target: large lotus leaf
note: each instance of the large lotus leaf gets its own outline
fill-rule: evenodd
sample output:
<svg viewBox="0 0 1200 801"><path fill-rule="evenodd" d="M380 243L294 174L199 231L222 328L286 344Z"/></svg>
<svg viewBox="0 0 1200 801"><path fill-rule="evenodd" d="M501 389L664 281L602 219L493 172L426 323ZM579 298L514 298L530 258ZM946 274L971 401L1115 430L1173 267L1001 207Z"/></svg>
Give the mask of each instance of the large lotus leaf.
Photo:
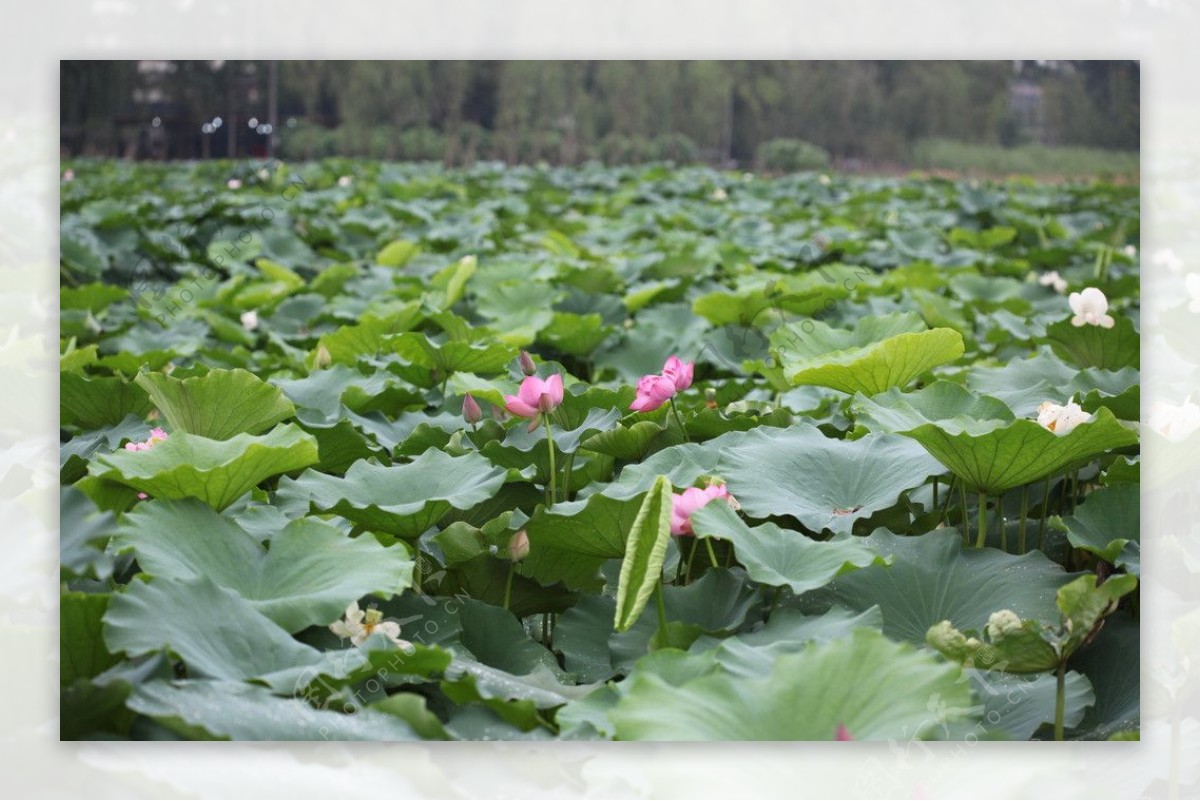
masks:
<svg viewBox="0 0 1200 801"><path fill-rule="evenodd" d="M1140 359L1140 336L1129 317L1115 315L1115 325L1108 329L1093 325L1073 326L1068 318L1046 327L1046 337L1054 352L1062 358L1082 368L1096 367L1108 370L1118 370L1128 367L1138 368Z"/></svg>
<svg viewBox="0 0 1200 801"><path fill-rule="evenodd" d="M101 622L112 596L106 593L65 592L60 597L60 686L66 687L79 679L90 679L118 662L119 658L106 648L101 632Z"/></svg>
<svg viewBox="0 0 1200 801"><path fill-rule="evenodd" d="M813 601L830 600L852 609L862 610L878 605L884 617L883 630L889 637L924 644L927 630L939 621L950 620L956 628L982 628L992 613L1007 608L1024 618L1052 621L1060 617L1054 594L1073 577L1036 550L1017 557L994 549L963 550L961 536L953 530L937 530L918 537L900 537L881 528L867 538L867 545L874 551L893 560L889 567L873 566L843 575L825 588L809 594Z"/></svg>
<svg viewBox="0 0 1200 801"><path fill-rule="evenodd" d="M415 538L442 519L452 509L466 510L492 497L504 483L506 472L475 452L456 457L439 450L431 448L410 463L385 467L361 461L354 464L342 478L309 471L294 480L282 480L277 494L281 501L306 501L314 510L338 514L369 530L388 533L398 537Z"/></svg>
<svg viewBox="0 0 1200 801"><path fill-rule="evenodd" d="M181 431L217 440L225 440L242 433L258 434L268 430L278 423L294 415L295 409L279 389L263 381L249 371L216 369L202 376L179 379L159 373L141 373L135 381L144 389L175 431Z"/></svg>
<svg viewBox="0 0 1200 801"><path fill-rule="evenodd" d="M836 606L820 616L805 616L791 609L779 609L772 613L768 623L755 631L720 639L705 635L696 640L689 649L690 654L701 653L711 649L719 666L727 673L748 678L756 678L768 675L780 655L801 651L812 642L826 642L848 636L855 628L881 629L882 617L877 607L857 613Z"/></svg>
<svg viewBox="0 0 1200 801"><path fill-rule="evenodd" d="M1094 687L1095 705L1089 709L1076 730L1067 734L1070 739L1105 740L1118 731L1137 730L1140 725L1141 688L1140 653L1141 644L1140 627L1129 615L1117 614L1109 617L1092 643L1078 650L1072 659L1071 666L1088 677Z"/></svg>
<svg viewBox="0 0 1200 801"><path fill-rule="evenodd" d="M1121 419L1138 420L1140 393L1138 371L1132 368L1111 371L1094 368L1080 370L1068 365L1050 353L1040 353L1032 358L1012 361L1002 367L975 368L968 373L967 384L973 391L1000 399L1019 417L1035 417L1038 406L1046 400L1062 404L1072 397L1088 411L1093 411L1103 404Z"/></svg>
<svg viewBox="0 0 1200 801"><path fill-rule="evenodd" d="M322 347L328 353L332 364L355 364L360 357L377 355L381 350L387 351L387 337L400 332L406 332L420 322L424 314L418 301L412 301L398 308L377 314L371 313L363 314L356 323L344 326L321 337L313 355Z"/></svg>
<svg viewBox="0 0 1200 801"><path fill-rule="evenodd" d="M919 441L930 453L959 477L968 490L996 494L1060 472L1112 449L1126 447L1139 441L1137 433L1117 420L1107 408L1101 408L1088 420L1061 437L1029 419L1016 419L1004 403L986 396L977 396L956 384L940 381L913 393L901 393L895 390L872 398L857 397L854 406L870 428L896 432Z"/></svg>
<svg viewBox="0 0 1200 801"><path fill-rule="evenodd" d="M295 679L307 668L312 668L323 660L320 652L295 640L282 628L262 614L233 590L222 588L206 576L187 580L134 581L120 594L114 595L104 616L104 639L110 650L134 656L169 649L185 662L191 676L233 680L254 678Z"/></svg>
<svg viewBox="0 0 1200 801"><path fill-rule="evenodd" d="M686 444L663 449L641 463L626 465L617 481L599 490L610 497L627 497L647 490L658 473L664 474L675 487L689 487L703 476L714 475L726 481L727 487L750 517L788 515L814 531L850 532L855 521L894 506L902 493L923 484L929 477L945 472L942 466L915 444L887 434L869 435L853 441L828 438L812 425L800 423L784 429L766 428L730 432L702 444ZM772 476L770 481L763 481L763 474Z"/></svg>
<svg viewBox="0 0 1200 801"><path fill-rule="evenodd" d="M1140 493L1138 484L1118 484L1098 489L1087 496L1082 504L1076 508L1071 516L1063 519L1069 541L1072 546L1086 550L1107 561L1137 576L1140 571Z"/></svg>
<svg viewBox="0 0 1200 801"><path fill-rule="evenodd" d="M291 633L312 625L325 625L340 617L348 603L372 593L387 597L411 586L413 563L401 547L384 548L372 536L350 538L337 529L312 518L292 521L272 536L269 551L232 520L195 501L155 501L140 505L124 518L113 543L119 550L132 549L142 570L158 579L178 580L206 576L221 586L235 591L265 615Z"/></svg>
<svg viewBox="0 0 1200 801"><path fill-rule="evenodd" d="M515 349L499 341L476 343L457 340L436 343L420 332L407 332L389 338L388 342L395 352L410 363L429 371L435 383L456 371L475 373L495 373L503 371L508 362L518 355ZM413 374L403 376L412 379L422 376Z"/></svg>
<svg viewBox="0 0 1200 801"><path fill-rule="evenodd" d="M770 586L786 586L797 594L823 586L838 575L873 564L886 564L885 560L870 550L862 539L850 537L821 542L814 541L801 533L784 529L771 523L749 528L728 503L714 502L692 514L692 526L696 536L726 539L733 543L738 561L744 566L751 579Z"/></svg>
<svg viewBox="0 0 1200 801"><path fill-rule="evenodd" d="M876 631L860 629L837 641L813 644L798 653L780 656L768 677L749 680L720 672L675 684L654 675L631 674L629 691L608 714L615 726L618 740L834 740L841 725L857 740L908 739L931 735L938 725L973 717L969 684L961 680L961 669L908 646L888 641ZM940 714L930 714L930 699L938 698Z"/></svg>
<svg viewBox="0 0 1200 801"><path fill-rule="evenodd" d="M1048 673L1019 675L993 671L968 670L974 692L983 704L983 718L990 731L1001 732L1015 740L1028 740L1044 725L1052 725L1055 717L1056 691L1056 677ZM1065 678L1066 699L1064 707L1064 721L1067 728L1077 726L1096 699L1091 682L1083 675L1074 671L1067 671Z"/></svg>
<svg viewBox="0 0 1200 801"><path fill-rule="evenodd" d="M524 527L530 541L530 554L520 565L520 573L531 577L546 585L561 581L571 588L594 584L599 567L606 559L623 557L627 537L640 508L643 496L619 499L595 494L584 501L555 504L550 510L540 505Z"/></svg>
<svg viewBox="0 0 1200 801"><path fill-rule="evenodd" d="M154 407L142 388L119 377L89 377L79 373L64 371L60 373L60 417L63 425L75 425L88 430L118 425L129 415L143 417Z"/></svg>
<svg viewBox="0 0 1200 801"><path fill-rule="evenodd" d="M129 708L187 736L196 736L198 729L216 739L282 741L311 740L406 741L423 739L400 717L369 708L355 710L354 715L312 707L302 699L273 695L268 689L238 681L185 680L176 682L154 681L138 686L128 702Z"/></svg>
<svg viewBox="0 0 1200 801"><path fill-rule="evenodd" d="M838 329L818 321L789 324L778 329L771 335L771 346L787 380L792 386L807 385L824 386L850 393L860 392L868 396L906 385L935 366L953 361L964 354L962 335L952 329L942 328L927 330L916 314L865 316L853 330Z"/></svg>
<svg viewBox="0 0 1200 801"><path fill-rule="evenodd" d="M97 457L89 469L92 474L102 479L115 481L158 498L197 498L220 511L265 479L311 465L319 459L315 439L291 424L277 427L264 436L239 434L225 441L178 432L146 451L119 451Z"/></svg>

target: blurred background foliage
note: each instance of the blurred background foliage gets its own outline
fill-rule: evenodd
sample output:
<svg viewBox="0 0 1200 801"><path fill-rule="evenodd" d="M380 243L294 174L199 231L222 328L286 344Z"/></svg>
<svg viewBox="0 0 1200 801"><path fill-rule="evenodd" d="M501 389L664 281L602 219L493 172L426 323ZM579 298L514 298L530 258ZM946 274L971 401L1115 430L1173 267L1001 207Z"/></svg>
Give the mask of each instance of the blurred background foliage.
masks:
<svg viewBox="0 0 1200 801"><path fill-rule="evenodd" d="M616 165L660 160L768 170L913 168L1043 173L1136 173L1140 109L1139 64L1131 61L655 61L348 61L63 61L61 69L61 149L64 156L116 156L141 159L229 158L274 155L289 159L352 156L394 160L438 160L458 166L485 159L517 163L577 164L593 159Z"/></svg>

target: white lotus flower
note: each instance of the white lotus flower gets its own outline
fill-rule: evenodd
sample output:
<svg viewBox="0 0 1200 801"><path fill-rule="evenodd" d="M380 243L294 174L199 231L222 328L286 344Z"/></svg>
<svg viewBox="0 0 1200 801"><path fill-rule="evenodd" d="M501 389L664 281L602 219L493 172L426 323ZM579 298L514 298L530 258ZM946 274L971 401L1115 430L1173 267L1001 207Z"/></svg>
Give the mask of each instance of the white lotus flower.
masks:
<svg viewBox="0 0 1200 801"><path fill-rule="evenodd" d="M67 169L62 176L63 181L69 182L74 180L75 176L73 170Z"/></svg>
<svg viewBox="0 0 1200 801"><path fill-rule="evenodd" d="M1131 259L1137 257L1137 247L1131 244L1125 246L1122 250L1123 254Z"/></svg>
<svg viewBox="0 0 1200 801"><path fill-rule="evenodd" d="M343 620L336 621L329 626L330 632L343 639L349 638L354 646L361 646L374 632L380 632L396 645L408 649L412 647L410 642L400 639L400 625L393 621L384 621L382 612L373 607L362 611L356 602L352 602L346 609Z"/></svg>
<svg viewBox="0 0 1200 801"><path fill-rule="evenodd" d="M267 181L270 177L270 173L265 167L260 169L257 173L258 178L262 181Z"/></svg>
<svg viewBox="0 0 1200 801"><path fill-rule="evenodd" d="M1010 634L1019 632L1023 628L1021 619L1013 610L1003 609L991 614L986 625L986 629L989 639L994 642Z"/></svg>
<svg viewBox="0 0 1200 801"><path fill-rule="evenodd" d="M1174 274L1182 271L1184 265L1182 259L1172 250L1168 248L1164 248L1155 251L1151 259L1151 264L1157 267L1164 267Z"/></svg>
<svg viewBox="0 0 1200 801"><path fill-rule="evenodd" d="M251 310L241 314L240 318L243 328L248 331L253 331L257 329L259 322L256 310Z"/></svg>
<svg viewBox="0 0 1200 801"><path fill-rule="evenodd" d="M1189 395L1182 404L1178 405L1162 401L1156 401L1152 404L1146 425L1172 442L1179 442L1185 439L1200 427L1200 406L1192 402Z"/></svg>
<svg viewBox="0 0 1200 801"><path fill-rule="evenodd" d="M1068 298L1070 307L1074 315L1071 320L1072 325L1078 327L1085 325L1098 325L1104 328L1112 328L1115 322L1112 316L1107 314L1108 306L1107 299L1102 291L1093 287L1088 287L1081 292L1071 293Z"/></svg>
<svg viewBox="0 0 1200 801"><path fill-rule="evenodd" d="M236 190L241 188L242 183L239 179L233 178L228 180L227 184L227 188L231 190Z"/></svg>
<svg viewBox="0 0 1200 801"><path fill-rule="evenodd" d="M711 199L718 202L727 200L727 195L726 191L722 188L718 187L713 191L711 195Z"/></svg>
<svg viewBox="0 0 1200 801"><path fill-rule="evenodd" d="M351 185L353 180L349 175L343 175L338 178L337 182L338 186L343 187L347 187Z"/></svg>
<svg viewBox="0 0 1200 801"><path fill-rule="evenodd" d="M1200 313L1200 274L1196 273L1188 273L1185 277L1185 287L1190 298L1188 310L1193 313Z"/></svg>
<svg viewBox="0 0 1200 801"><path fill-rule="evenodd" d="M1050 271L1039 276L1039 284L1043 286L1048 286L1053 288L1055 292L1062 294L1068 289L1068 282L1056 271Z"/></svg>
<svg viewBox="0 0 1200 801"><path fill-rule="evenodd" d="M1059 436L1065 435L1079 425L1091 419L1091 415L1083 410L1072 398L1065 406L1048 401L1041 404L1037 411L1037 420L1038 424Z"/></svg>

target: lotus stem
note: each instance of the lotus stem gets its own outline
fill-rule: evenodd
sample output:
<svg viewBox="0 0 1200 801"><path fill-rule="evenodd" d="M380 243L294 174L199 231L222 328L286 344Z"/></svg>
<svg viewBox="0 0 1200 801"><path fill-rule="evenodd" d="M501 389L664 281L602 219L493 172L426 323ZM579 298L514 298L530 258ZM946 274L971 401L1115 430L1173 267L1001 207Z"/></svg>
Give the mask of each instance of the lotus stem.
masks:
<svg viewBox="0 0 1200 801"><path fill-rule="evenodd" d="M673 397L669 401L672 412L684 438L686 443L690 443L690 437L679 413Z"/></svg>
<svg viewBox="0 0 1200 801"><path fill-rule="evenodd" d="M987 528L986 517L986 508L987 498L985 492L980 492L978 496L978 531L976 543L976 548L983 548L986 543Z"/></svg>
<svg viewBox="0 0 1200 801"><path fill-rule="evenodd" d="M953 491L958 477L953 474L947 488L945 501L942 507L942 511L940 516L938 526L944 524L953 496Z"/></svg>
<svg viewBox="0 0 1200 801"><path fill-rule="evenodd" d="M561 499L564 503L570 501L570 495L571 475L573 468L573 463L575 455L574 451L566 454L564 469L563 485L562 490Z"/></svg>
<svg viewBox="0 0 1200 801"><path fill-rule="evenodd" d="M503 599L503 607L506 611L510 608L512 584L516 566L515 562L510 561L505 584Z"/></svg>
<svg viewBox="0 0 1200 801"><path fill-rule="evenodd" d="M964 545L970 542L970 523L968 509L968 500L965 481L959 483L959 489L961 512L962 535L964 540Z"/></svg>
<svg viewBox="0 0 1200 801"><path fill-rule="evenodd" d="M1007 553L1007 532L1005 524L1005 518L1003 504L1004 497L1002 491L997 497L997 513L999 533L1000 545L1001 550Z"/></svg>
<svg viewBox="0 0 1200 801"><path fill-rule="evenodd" d="M1026 553L1026 531L1028 508L1028 484L1022 488L1022 494L1020 518L1018 533L1018 552L1022 554Z"/></svg>
<svg viewBox="0 0 1200 801"><path fill-rule="evenodd" d="M704 541L708 553L711 564L714 569L720 567L710 539L706 537Z"/></svg>
<svg viewBox="0 0 1200 801"><path fill-rule="evenodd" d="M556 494L556 469L555 444L552 435L550 422L548 417L543 414L543 420L545 424L549 457L549 477L547 501L547 507L554 505Z"/></svg>
<svg viewBox="0 0 1200 801"><path fill-rule="evenodd" d="M1042 508L1042 514L1039 522L1038 543L1038 549L1042 551L1044 543L1044 536L1046 520L1049 514L1050 476L1046 476L1044 486L1044 494Z"/></svg>
<svg viewBox="0 0 1200 801"><path fill-rule="evenodd" d="M939 480L937 476L934 476L933 481L932 489L933 495L932 505L935 509L939 506L938 499L938 490Z"/></svg>
<svg viewBox="0 0 1200 801"><path fill-rule="evenodd" d="M660 577L660 579L656 587L656 604L660 630L665 631L667 627L667 620L665 604L663 592L663 585Z"/></svg>
<svg viewBox="0 0 1200 801"><path fill-rule="evenodd" d="M684 585L690 584L692 567L695 556L698 549L698 543L693 535L692 542L692 546L689 553L684 572Z"/></svg>

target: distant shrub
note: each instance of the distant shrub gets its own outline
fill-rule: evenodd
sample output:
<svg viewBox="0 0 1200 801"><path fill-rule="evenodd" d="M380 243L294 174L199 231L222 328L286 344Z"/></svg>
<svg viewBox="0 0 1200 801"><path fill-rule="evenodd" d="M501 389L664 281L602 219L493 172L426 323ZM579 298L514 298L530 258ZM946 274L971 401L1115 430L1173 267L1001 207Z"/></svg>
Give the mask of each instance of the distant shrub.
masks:
<svg viewBox="0 0 1200 801"><path fill-rule="evenodd" d="M768 141L758 147L756 159L761 168L770 171L789 172L822 169L828 166L830 157L827 151L807 141L794 138L781 138Z"/></svg>
<svg viewBox="0 0 1200 801"><path fill-rule="evenodd" d="M1008 148L997 145L971 144L949 140L929 139L919 141L914 145L912 161L915 167L927 169L941 169L967 173L1045 175L1056 175L1068 177L1099 176L1135 176L1140 170L1139 154L1134 151L1121 151L1079 147L1056 147L1041 145L1026 145Z"/></svg>
<svg viewBox="0 0 1200 801"><path fill-rule="evenodd" d="M397 149L396 158L407 161L423 161L442 160L445 150L445 139L443 135L433 128L422 126L407 129L399 133L396 139L397 143Z"/></svg>
<svg viewBox="0 0 1200 801"><path fill-rule="evenodd" d="M683 133L661 134L653 140L654 160L667 161L672 161L678 164L684 164L696 162L698 155L698 148L694 141Z"/></svg>

